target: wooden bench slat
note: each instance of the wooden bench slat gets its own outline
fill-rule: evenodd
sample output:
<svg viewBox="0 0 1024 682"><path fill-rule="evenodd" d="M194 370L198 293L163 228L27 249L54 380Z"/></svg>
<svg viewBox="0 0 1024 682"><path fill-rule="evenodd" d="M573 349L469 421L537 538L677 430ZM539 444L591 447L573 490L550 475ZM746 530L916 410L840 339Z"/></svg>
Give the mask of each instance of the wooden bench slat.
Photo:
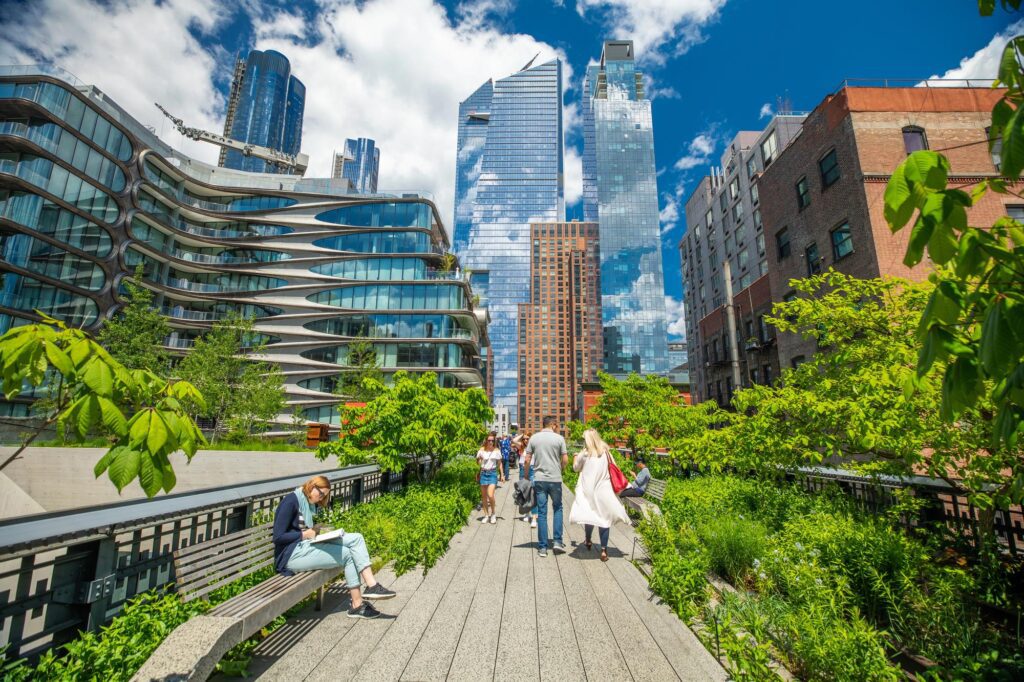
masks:
<svg viewBox="0 0 1024 682"><path fill-rule="evenodd" d="M201 578L205 575L211 575L229 566L234 566L247 560L262 560L266 554L273 554L274 546L268 542L243 547L237 552L221 554L197 565L175 565L175 576L179 585L187 584Z"/></svg>
<svg viewBox="0 0 1024 682"><path fill-rule="evenodd" d="M250 566L243 570L233 574L225 575L222 580L215 584L211 584L201 589L192 592L182 593L182 597L184 601L192 601L206 595L239 579L269 566L273 566L272 560L268 560L265 564Z"/></svg>
<svg viewBox="0 0 1024 682"><path fill-rule="evenodd" d="M317 577L314 572L305 572L291 576L283 576L277 575L222 604L212 611L213 615L224 616L243 616L252 610L261 606L269 595L297 584L309 582L311 586L317 582ZM311 587L310 591L316 588Z"/></svg>
<svg viewBox="0 0 1024 682"><path fill-rule="evenodd" d="M196 546L196 551L188 554L175 552L175 562L185 566L202 563L208 561L210 557L232 552L249 545L265 542L272 542L272 532L240 535L236 538L228 537L223 540L219 538L214 542L201 544L209 544L205 547Z"/></svg>
<svg viewBox="0 0 1024 682"><path fill-rule="evenodd" d="M175 556L179 558L183 558L198 552L208 551L214 548L220 543L230 542L239 540L262 531L267 532L272 532L272 524L268 523L238 531L222 534L214 538L209 538L199 542L180 548L174 552Z"/></svg>
<svg viewBox="0 0 1024 682"><path fill-rule="evenodd" d="M272 547L269 551L265 550L252 556L241 557L223 564L211 567L206 571L182 579L177 588L180 592L193 592L197 589L209 584L220 583L239 571L254 565L264 566L273 564L273 552Z"/></svg>

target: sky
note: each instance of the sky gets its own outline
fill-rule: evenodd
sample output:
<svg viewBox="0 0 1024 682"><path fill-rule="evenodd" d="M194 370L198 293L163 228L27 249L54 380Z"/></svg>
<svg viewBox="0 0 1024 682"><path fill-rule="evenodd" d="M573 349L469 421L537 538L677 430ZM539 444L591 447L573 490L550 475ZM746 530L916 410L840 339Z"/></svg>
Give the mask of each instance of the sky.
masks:
<svg viewBox="0 0 1024 682"><path fill-rule="evenodd" d="M685 230L684 203L697 182L714 164L737 131L762 129L781 104L795 111L810 111L847 79L907 79L908 85L929 77L992 78L1006 38L1024 30L1023 16L996 11L994 17L980 17L974 0L856 0L473 0L0 0L0 64L49 62L98 87L173 146L197 158L216 164L218 148L181 138L152 104L158 102L193 126L221 132L234 57L251 49L276 49L290 58L293 72L307 87L302 150L312 158L307 176L329 176L332 154L347 137L371 137L381 149L379 188L429 190L451 232L458 104L488 79L508 76L538 54L541 61L559 56L564 62L567 218L581 217L581 80L588 63L598 60L605 39L632 39L652 97L669 331L677 339L684 330L678 243Z"/></svg>

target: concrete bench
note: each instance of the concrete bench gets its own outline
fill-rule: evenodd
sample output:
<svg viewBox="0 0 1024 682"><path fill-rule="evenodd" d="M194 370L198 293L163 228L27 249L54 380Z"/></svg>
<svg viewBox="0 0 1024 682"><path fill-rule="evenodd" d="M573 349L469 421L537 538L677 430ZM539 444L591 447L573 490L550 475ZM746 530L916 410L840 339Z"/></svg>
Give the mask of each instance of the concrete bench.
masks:
<svg viewBox="0 0 1024 682"><path fill-rule="evenodd" d="M626 506L638 512L642 515L655 514L660 514L660 504L663 500L666 489L666 482L663 480L651 478L645 491L644 497L625 497L621 499Z"/></svg>
<svg viewBox="0 0 1024 682"><path fill-rule="evenodd" d="M325 587L342 572L340 568L299 573L293 576L276 575L177 627L161 644L132 679L136 681L161 681L206 680L214 671L217 663L230 649L256 633L264 626L312 593L317 592L316 610L321 610ZM241 578L273 565L272 524L267 524L229 534L178 550L173 554L176 590L184 601L206 598L213 592Z"/></svg>

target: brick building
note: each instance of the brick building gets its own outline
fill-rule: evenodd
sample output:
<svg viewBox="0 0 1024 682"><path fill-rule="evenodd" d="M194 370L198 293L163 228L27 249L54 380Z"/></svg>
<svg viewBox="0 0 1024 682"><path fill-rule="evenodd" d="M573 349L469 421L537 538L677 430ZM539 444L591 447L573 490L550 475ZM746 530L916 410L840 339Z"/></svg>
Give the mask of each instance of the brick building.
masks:
<svg viewBox="0 0 1024 682"><path fill-rule="evenodd" d="M929 272L927 261L911 269L902 264L910 233L910 226L893 235L884 218L884 190L893 170L912 150L930 149L944 153L951 163L951 185L968 186L981 179L998 175L997 162L987 144L992 108L1003 92L989 88L843 88L826 98L805 120L801 131L759 178L762 218L767 239L771 299L778 302L795 295L788 282L831 268L862 278L894 276L923 281ZM1000 216L1024 210L1005 197L988 193L968 215L972 225L990 225ZM782 367L794 366L816 353L815 342L792 334L778 334L778 361Z"/></svg>
<svg viewBox="0 0 1024 682"><path fill-rule="evenodd" d="M519 304L519 426L532 431L540 430L543 415L556 415L563 423L582 414L582 383L595 381L602 362L602 333L599 242L597 222L572 222L531 224L530 303Z"/></svg>

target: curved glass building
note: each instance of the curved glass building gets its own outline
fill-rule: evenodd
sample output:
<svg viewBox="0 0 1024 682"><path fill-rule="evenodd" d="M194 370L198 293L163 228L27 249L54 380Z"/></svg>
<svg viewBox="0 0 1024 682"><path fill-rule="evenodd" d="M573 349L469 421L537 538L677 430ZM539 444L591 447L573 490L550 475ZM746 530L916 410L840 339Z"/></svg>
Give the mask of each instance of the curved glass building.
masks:
<svg viewBox="0 0 1024 682"><path fill-rule="evenodd" d="M279 364L285 373L289 403L303 408L310 420L337 422L335 383L347 367L348 347L355 340L371 342L386 377L399 369L415 372L435 371L446 386L469 387L482 385L479 350L487 313L474 309L472 292L458 270L442 267L448 242L435 205L421 195L343 196L332 192L332 181L227 170L203 164L172 150L95 88L48 68L0 67L0 331L36 318L35 310L93 331L120 308L121 280L141 265L146 285L174 329L165 344L182 353L215 321L233 312L252 317L266 349L261 358ZM17 417L26 405L8 404L5 412Z"/></svg>

